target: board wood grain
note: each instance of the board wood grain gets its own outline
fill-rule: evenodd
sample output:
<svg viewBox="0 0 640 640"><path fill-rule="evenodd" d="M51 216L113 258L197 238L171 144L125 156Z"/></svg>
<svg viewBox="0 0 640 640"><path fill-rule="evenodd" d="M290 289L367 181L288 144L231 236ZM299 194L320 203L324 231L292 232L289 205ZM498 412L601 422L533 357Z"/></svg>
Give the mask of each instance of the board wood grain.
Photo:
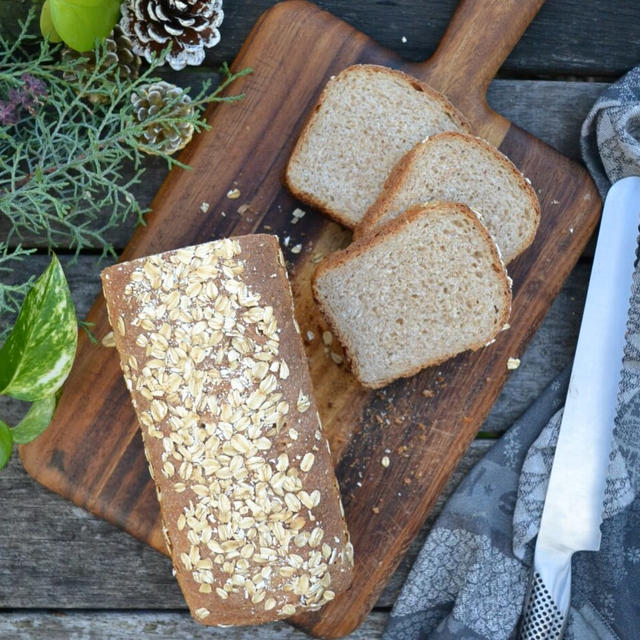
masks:
<svg viewBox="0 0 640 640"><path fill-rule="evenodd" d="M486 87L544 0L466 0L461 3L437 52L426 64L407 63L340 20L306 2L293 0L275 6L258 21L237 57L233 67L251 66L255 72L233 89L247 93L242 103L221 105L207 112L211 129L195 139L179 157L191 170L173 169L155 197L147 226L137 230L122 256L124 260L224 236L269 231L289 240L285 251L291 272L298 320L304 334L314 332L306 347L317 399L336 465L357 557L353 587L317 613L295 617L293 623L320 637L341 637L356 627L366 616L491 407L507 378L507 358L520 356L590 236L598 220L601 203L586 171L491 110L485 100ZM325 328L311 299L309 281L317 258L349 243L350 235L344 229L311 211L295 225L290 214L299 205L281 186L281 175L293 144L305 118L329 76L356 62L372 62L404 69L445 92L472 122L475 132L501 148L532 181L543 205L540 229L533 246L509 266L515 284L511 327L489 348L465 354L377 392L366 392L329 354L340 349L319 339ZM93 344L81 336L78 355L50 429L20 452L26 469L44 485L123 528L159 550L164 551L157 504L142 451L137 426L114 351ZM88 316L99 336L109 332L103 300L99 296ZM241 197L229 200L227 193L237 188ZM380 464L385 454L392 462L387 469ZM300 243L300 254L288 250Z"/></svg>

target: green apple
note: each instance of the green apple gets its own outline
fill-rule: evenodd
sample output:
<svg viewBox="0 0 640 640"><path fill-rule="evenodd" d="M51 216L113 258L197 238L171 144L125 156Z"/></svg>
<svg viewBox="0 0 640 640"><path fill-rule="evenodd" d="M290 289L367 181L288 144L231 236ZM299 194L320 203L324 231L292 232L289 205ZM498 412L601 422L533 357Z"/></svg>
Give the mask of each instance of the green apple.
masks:
<svg viewBox="0 0 640 640"><path fill-rule="evenodd" d="M104 39L110 34L118 19L120 8L120 0L49 0L51 20L54 28L66 45L75 50L81 52L93 49L95 41Z"/></svg>
<svg viewBox="0 0 640 640"><path fill-rule="evenodd" d="M49 0L45 0L45 1L42 7L40 19L40 29L43 36L51 41L55 43L61 41L61 39L54 27L51 17Z"/></svg>

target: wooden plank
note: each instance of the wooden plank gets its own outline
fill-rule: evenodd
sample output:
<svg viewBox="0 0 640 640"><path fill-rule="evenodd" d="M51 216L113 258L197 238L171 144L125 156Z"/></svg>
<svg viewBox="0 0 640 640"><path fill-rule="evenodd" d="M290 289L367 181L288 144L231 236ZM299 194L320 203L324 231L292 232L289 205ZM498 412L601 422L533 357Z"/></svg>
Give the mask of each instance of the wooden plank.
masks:
<svg viewBox="0 0 640 640"><path fill-rule="evenodd" d="M543 0L512 0L495 3L467 0L458 9L436 54L427 63L405 67L441 90L462 107L477 132L502 149L530 177L542 199L542 221L533 247L510 266L515 285L511 330L502 333L492 347L461 356L377 393L366 393L343 367L336 367L316 341L308 346L314 387L325 429L331 442L355 551L354 585L317 613L297 617L294 622L324 638L348 634L367 614L486 415L507 378L507 357L520 356L591 234L599 215L600 201L585 171L485 106L484 94L492 77ZM379 48L374 42L310 4L299 2L282 3L261 20L234 63L256 69L238 86L248 92L242 103L220 105L210 115L211 130L199 136L181 156L195 168L190 172L173 170L156 197L154 214L144 232L136 233L123 256L130 258L222 235L248 233L265 224L284 233L294 201L281 187L280 178L297 130L329 75L355 61L402 64L395 56ZM52 426L34 443L20 449L26 468L47 486L116 523L160 550L162 543L157 505L140 445L137 424L127 400L116 355L81 339L78 356ZM328 253L348 240L343 232L320 216L309 214L296 226L295 235L304 234L304 252L290 257L298 323L304 329L322 326L310 297L311 249ZM227 191L234 186L252 203L253 214L236 221L218 214L219 208L228 204ZM101 332L109 326L100 300L89 315ZM389 452L393 462L386 471L379 462ZM436 393L427 403L421 392L428 388ZM199 210L202 201L212 204L209 215ZM312 43L311 50L296 49L300 42Z"/></svg>
<svg viewBox="0 0 640 640"><path fill-rule="evenodd" d="M16 455L0 475L3 511L7 516L0 525L0 608L132 608L141 607L161 609L184 608L184 600L171 571L171 565L168 559L115 527L36 485L23 469Z"/></svg>
<svg viewBox="0 0 640 640"><path fill-rule="evenodd" d="M76 309L79 318L85 318L93 300L100 290L99 274L101 269L113 263L113 259L109 257L101 259L94 255L81 255L76 258L70 255L59 254L59 258L62 264ZM41 253L29 256L19 263L19 267L8 276L2 275L4 281L13 284L27 280L31 276L39 276L46 268L50 261L49 256ZM0 323L3 329L12 323L13 319L3 314L0 318Z"/></svg>
<svg viewBox="0 0 640 640"><path fill-rule="evenodd" d="M501 74L520 77L559 74L616 77L633 67L640 58L640 35L636 27L640 20L640 6L633 0L623 0L613 3L604 3L598 0L554 0L543 7L501 69ZM433 53L452 16L458 0L441 0L418 4L413 0L392 0L382 3L355 3L351 0L318 0L317 4L371 37L381 45L410 60L417 61L423 60ZM275 0L242 0L227 8L221 43L207 55L207 63L212 64L231 58L257 18ZM611 42L624 42L625 46L611 46Z"/></svg>
<svg viewBox="0 0 640 640"><path fill-rule="evenodd" d="M206 640L212 638L228 640L308 640L309 636L285 623L269 624L257 627L225 628L204 627L194 622L186 612L170 612L166 613L152 612L56 612L28 611L0 614L0 637L15 640L66 640L72 639L93 640L132 640L154 640L170 638L174 640ZM381 637L388 616L387 612L379 611L371 614L358 629L348 636L345 640L375 640Z"/></svg>
<svg viewBox="0 0 640 640"><path fill-rule="evenodd" d="M501 73L519 77L558 74L572 74L584 76L604 75L614 78L635 65L640 57L640 35L636 27L640 20L640 7L635 0L619 0L615 2L603 2L599 0L555 0L546 3L502 68ZM420 61L433 53L455 9L457 0L440 0L423 3L412 0L388 0L384 2L354 2L350 0L318 0L318 5L343 19L387 48L412 61ZM275 4L276 0L236 0L225 5L225 19L221 28L221 42L207 53L206 64L215 67L225 60L233 59L252 27L263 11ZM16 13L16 0L0 0L0 17L11 19ZM24 13L29 3L23 2L20 12ZM624 43L624 46L611 46L611 42Z"/></svg>
<svg viewBox="0 0 640 640"><path fill-rule="evenodd" d="M490 106L509 120L531 133L570 158L580 161L579 136L581 124L597 97L609 84L604 83L505 80L497 79L490 84L487 96ZM165 163L157 158L149 158L145 163L147 170L143 182L132 191L143 207L149 207L168 171ZM197 70L186 75L179 73L163 73L168 80L197 88L210 73ZM126 245L134 230L134 219L130 223L121 225L107 234L107 238L120 250ZM43 238L26 233L22 245L43 247ZM240 200L235 203L229 202L225 208L228 214L237 216L237 209L244 203ZM0 237L7 233L10 227L7 219L0 215Z"/></svg>
<svg viewBox="0 0 640 640"><path fill-rule="evenodd" d="M491 107L508 119L568 157L580 161L581 157L579 143L581 126L587 114L600 94L608 87L609 83L529 80L505 80L497 79L490 84L487 94L487 99Z"/></svg>

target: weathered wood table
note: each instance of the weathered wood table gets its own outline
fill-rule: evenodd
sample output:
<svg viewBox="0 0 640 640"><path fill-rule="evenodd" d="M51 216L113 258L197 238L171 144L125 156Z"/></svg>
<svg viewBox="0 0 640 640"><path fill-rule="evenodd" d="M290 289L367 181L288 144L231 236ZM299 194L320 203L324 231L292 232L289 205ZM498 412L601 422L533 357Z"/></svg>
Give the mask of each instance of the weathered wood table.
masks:
<svg viewBox="0 0 640 640"><path fill-rule="evenodd" d="M123 532L77 508L33 482L23 470L16 455L0 476L0 638L110 638L155 638L300 639L306 636L284 623L233 630L204 629L190 620L167 559ZM579 129L586 112L606 85L640 61L640 5L633 0L604 3L593 0L548 0L489 89L489 102L499 112L570 157L579 158ZM476 440L461 463L421 533L365 623L350 637L371 640L381 637L388 612L442 502L466 472L572 357L591 263L591 252L587 250L568 280L504 390ZM384 1L320 0L319 4L405 57L415 60L425 59L433 51L455 7L456 0L394 0ZM272 0L226 0L221 44L207 56L206 66L166 76L185 85L195 86L214 72L223 60L232 60L253 23ZM104 266L94 254L82 254L76 261L61 247L61 255L79 313L85 314L99 289L98 272ZM137 194L143 203L148 203L167 172L163 165L151 160L146 181ZM0 401L1 417L13 423L23 410L19 404ZM25 264L30 273L42 272L48 256L35 254ZM115 246L124 247L133 228L121 228L114 237ZM31 246L41 246L40 238L30 238Z"/></svg>

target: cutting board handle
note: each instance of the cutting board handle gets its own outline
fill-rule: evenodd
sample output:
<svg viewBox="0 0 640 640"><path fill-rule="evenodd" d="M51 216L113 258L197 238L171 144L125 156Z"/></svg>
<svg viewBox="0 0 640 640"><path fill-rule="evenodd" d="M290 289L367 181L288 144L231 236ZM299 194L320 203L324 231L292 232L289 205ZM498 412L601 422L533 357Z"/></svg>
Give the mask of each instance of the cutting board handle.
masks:
<svg viewBox="0 0 640 640"><path fill-rule="evenodd" d="M421 75L461 106L468 102L484 101L488 85L519 40L527 27L545 0L461 0L447 29L436 51L428 61L419 65L422 69Z"/></svg>

